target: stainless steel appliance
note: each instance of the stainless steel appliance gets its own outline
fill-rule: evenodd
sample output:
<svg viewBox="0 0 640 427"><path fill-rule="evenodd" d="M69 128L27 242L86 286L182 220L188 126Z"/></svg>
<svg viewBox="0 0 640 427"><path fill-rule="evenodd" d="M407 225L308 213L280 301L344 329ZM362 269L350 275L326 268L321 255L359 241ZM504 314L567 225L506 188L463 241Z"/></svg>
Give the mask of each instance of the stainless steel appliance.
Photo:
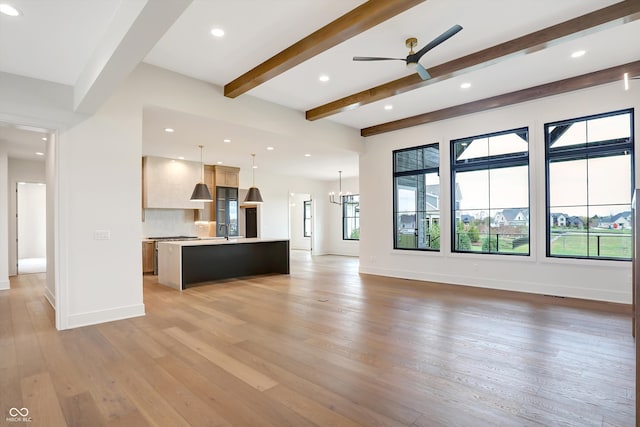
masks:
<svg viewBox="0 0 640 427"><path fill-rule="evenodd" d="M198 237L194 236L162 236L160 237L148 237L148 239L154 241L154 253L153 274L156 275L158 274L158 243L162 241L173 241L194 240L198 240Z"/></svg>

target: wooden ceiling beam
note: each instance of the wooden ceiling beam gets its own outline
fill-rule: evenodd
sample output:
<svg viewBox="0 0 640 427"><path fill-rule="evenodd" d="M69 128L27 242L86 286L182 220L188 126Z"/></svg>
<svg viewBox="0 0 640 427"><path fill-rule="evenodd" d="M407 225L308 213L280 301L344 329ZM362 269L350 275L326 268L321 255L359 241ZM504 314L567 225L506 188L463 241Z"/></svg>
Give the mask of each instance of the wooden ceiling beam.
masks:
<svg viewBox="0 0 640 427"><path fill-rule="evenodd" d="M626 0L607 7L494 46L427 69L433 78L423 81L416 73L351 95L315 108L306 111L306 118L311 121L349 110L396 95L442 81L458 75L489 66L513 57L540 50L561 42L590 34L640 18L640 0Z"/></svg>
<svg viewBox="0 0 640 427"><path fill-rule="evenodd" d="M287 48L224 86L224 93L226 97L234 98L271 79L282 73L352 37L361 33L380 23L385 21L425 1L426 0L370 0L356 8Z"/></svg>
<svg viewBox="0 0 640 427"><path fill-rule="evenodd" d="M479 100L427 113L361 129L361 135L366 137L442 120L502 107L546 97L565 93L604 84L620 81L622 91L622 80L625 72L632 76L640 74L640 60L622 65L582 75L509 93Z"/></svg>

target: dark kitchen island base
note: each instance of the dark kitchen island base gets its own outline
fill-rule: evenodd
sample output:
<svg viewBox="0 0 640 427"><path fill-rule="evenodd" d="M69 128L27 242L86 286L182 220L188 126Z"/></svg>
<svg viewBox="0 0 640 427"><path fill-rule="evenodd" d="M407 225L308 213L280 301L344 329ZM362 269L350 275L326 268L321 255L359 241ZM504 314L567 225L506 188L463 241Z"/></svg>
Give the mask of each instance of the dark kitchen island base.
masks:
<svg viewBox="0 0 640 427"><path fill-rule="evenodd" d="M272 273L289 274L290 270L289 253L289 240L275 241L244 242L240 240L232 244L220 244L189 246L182 246L182 289L202 285L212 281L224 279L258 275Z"/></svg>

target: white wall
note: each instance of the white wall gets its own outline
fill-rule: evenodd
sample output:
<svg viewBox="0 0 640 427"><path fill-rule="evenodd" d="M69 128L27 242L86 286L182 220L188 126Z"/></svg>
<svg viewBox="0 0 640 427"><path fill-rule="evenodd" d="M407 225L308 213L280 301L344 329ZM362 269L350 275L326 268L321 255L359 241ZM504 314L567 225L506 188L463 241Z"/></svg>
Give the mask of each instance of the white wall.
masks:
<svg viewBox="0 0 640 427"><path fill-rule="evenodd" d="M45 169L46 181L46 211L47 230L46 234L47 248L46 252L47 264L47 268L45 296L54 309L56 308L56 284L58 272L57 263L58 256L56 248L58 243L58 230L57 226L58 216L57 210L58 204L57 165L57 133L50 133L48 137L46 153Z"/></svg>
<svg viewBox="0 0 640 427"><path fill-rule="evenodd" d="M60 288L57 296L63 299L56 302L62 318L60 327L64 329L145 314L142 297L141 233L141 160L142 110L138 103L130 103L125 89L111 98L94 116L59 134L59 182L60 236ZM95 238L104 232L109 238L104 240Z"/></svg>
<svg viewBox="0 0 640 427"><path fill-rule="evenodd" d="M636 141L638 136L640 109L640 85L635 85L630 91L624 92L621 82L571 93L406 129L367 138L365 154L360 157L361 228L360 269L363 273L545 294L627 303L631 303L631 263L622 261L551 259L545 257L545 208L544 123L626 108L635 107ZM391 150L439 142L441 151L440 168L441 189L450 189L449 152L449 140L514 128L528 126L530 133L530 171L531 253L530 257L450 253L450 199L447 191L443 191L441 233L443 251L437 253L393 250L392 196L393 197ZM636 159L636 183L640 178L639 163Z"/></svg>
<svg viewBox="0 0 640 427"><path fill-rule="evenodd" d="M312 199L309 194L299 193L291 193L289 200L289 213L290 235L290 249L311 250L311 237L304 237L304 202Z"/></svg>
<svg viewBox="0 0 640 427"><path fill-rule="evenodd" d="M9 240L8 209L0 206L0 290L4 290L9 289ZM8 159L6 145L4 141L0 141L0 196L1 206L8 206L10 201L8 187L9 183L8 172Z"/></svg>
<svg viewBox="0 0 640 427"><path fill-rule="evenodd" d="M330 241L329 251L331 254L349 256L359 256L360 250L360 241L354 240L343 240L342 235L343 231L342 214L342 207L334 204L328 204L328 230ZM359 194L359 177L342 178L342 189L343 193L349 192L353 194ZM327 188L324 198L328 200L328 193L332 191L338 194L339 180L336 180L329 183L326 188Z"/></svg>
<svg viewBox="0 0 640 427"><path fill-rule="evenodd" d="M9 218L13 218L14 220L9 221L9 275L15 275L18 256L16 252L16 247L15 243L17 235L16 223L15 219L16 215L16 194L15 194L17 182L44 183L47 181L45 170L46 166L44 161L33 161L21 159L9 159L8 163L9 177ZM44 209L41 213L46 217ZM46 241L46 235L41 237Z"/></svg>
<svg viewBox="0 0 640 427"><path fill-rule="evenodd" d="M362 148L362 140L356 130L329 122L309 123L297 112L247 96L232 100L224 97L221 88L143 63L95 115L74 126L60 132L58 152L60 229L59 289L57 307L61 317L59 328L69 328L144 314L142 284L140 238L144 235L141 220L141 194L142 114L144 106L157 106L196 115L245 124L249 122L262 129L286 129L289 134L303 136L309 144L337 144L355 152ZM307 180L296 180L292 186L291 177L261 175L256 181L266 202L259 208L259 236L267 238L288 236L288 196L290 192L324 193L323 185ZM240 171L240 188L247 188L251 182L251 171ZM95 231L109 231L111 239L95 240Z"/></svg>
<svg viewBox="0 0 640 427"><path fill-rule="evenodd" d="M17 196L18 204L17 208L18 212L18 259L29 258L45 258L46 254L46 186L42 183L20 183L18 186Z"/></svg>

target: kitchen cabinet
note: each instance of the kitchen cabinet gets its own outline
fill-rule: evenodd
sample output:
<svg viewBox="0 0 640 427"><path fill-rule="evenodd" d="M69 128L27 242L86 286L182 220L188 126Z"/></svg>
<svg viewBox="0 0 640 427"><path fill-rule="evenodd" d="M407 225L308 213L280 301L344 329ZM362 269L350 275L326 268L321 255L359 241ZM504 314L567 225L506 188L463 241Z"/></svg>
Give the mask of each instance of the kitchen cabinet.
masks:
<svg viewBox="0 0 640 427"><path fill-rule="evenodd" d="M154 244L156 242L150 241L142 241L142 265L143 273L154 273L154 260L155 252L154 254L155 249Z"/></svg>
<svg viewBox="0 0 640 427"><path fill-rule="evenodd" d="M191 202L190 197L196 184L202 180L202 166L201 162L196 162L149 156L144 156L143 161L143 208L175 209L204 209L205 202Z"/></svg>
<svg viewBox="0 0 640 427"><path fill-rule="evenodd" d="M215 176L215 187L232 187L239 188L239 168L235 167L223 166L214 166Z"/></svg>
<svg viewBox="0 0 640 427"><path fill-rule="evenodd" d="M224 279L276 273L283 274L290 274L289 239L283 239L233 238L228 240L224 239L184 241L162 242L158 243L158 256L159 260L158 283L180 290L199 285L211 285L212 281Z"/></svg>
<svg viewBox="0 0 640 427"><path fill-rule="evenodd" d="M229 210L229 199L227 190L223 190L222 197L218 197L218 188L232 188L236 190L234 199L237 207L237 197L239 182L239 174L240 168L227 166L214 165L204 165L204 181L207 185L212 195L213 199L213 203L205 203L203 208L198 208L195 212L195 221L218 221L220 224L227 223L234 218L228 218L229 211L233 217L233 204L231 204L231 210ZM217 220L219 212L225 212L221 220ZM218 208L218 198L224 205ZM235 208L236 213L235 216L237 224L237 208ZM216 235L216 232L209 234Z"/></svg>
<svg viewBox="0 0 640 427"><path fill-rule="evenodd" d="M225 232L230 236L238 236L238 216L239 212L238 193L238 188L217 186L216 189L216 216L217 220L216 227L216 237L225 237ZM224 231L224 227L220 227L224 224L228 229Z"/></svg>

